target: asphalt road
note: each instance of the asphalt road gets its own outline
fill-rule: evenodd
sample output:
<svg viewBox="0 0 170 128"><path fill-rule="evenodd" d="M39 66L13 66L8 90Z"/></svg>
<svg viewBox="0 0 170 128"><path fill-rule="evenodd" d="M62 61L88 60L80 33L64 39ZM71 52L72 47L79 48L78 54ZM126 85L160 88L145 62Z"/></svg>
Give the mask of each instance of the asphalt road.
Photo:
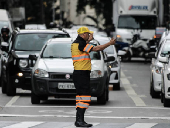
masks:
<svg viewBox="0 0 170 128"><path fill-rule="evenodd" d="M92 98L92 102L90 106L85 115L85 120L88 122L93 123L95 128L104 128L102 127L111 128L140 128L140 126L143 128L170 128L170 108L164 108L159 98L155 99L152 99L149 93L150 83L150 61L146 62L141 60L136 61L132 60L132 62L121 62L121 90L117 91L112 90L112 86L110 84L109 100L106 105L97 105L96 98ZM51 100L42 102L38 105L31 105L30 91L18 89L17 91L17 95L13 97L9 97L4 94L0 94L0 128L19 128L19 126L23 128L33 127L40 128L46 127L50 128L74 128L75 114L76 113L75 106L75 99L66 98L62 99L56 99L52 97L48 98Z"/></svg>

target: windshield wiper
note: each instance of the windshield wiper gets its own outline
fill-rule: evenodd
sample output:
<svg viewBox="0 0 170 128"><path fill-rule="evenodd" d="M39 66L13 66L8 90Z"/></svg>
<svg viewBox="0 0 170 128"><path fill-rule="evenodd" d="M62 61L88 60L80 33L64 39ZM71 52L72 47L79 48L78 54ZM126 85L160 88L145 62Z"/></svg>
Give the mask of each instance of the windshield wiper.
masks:
<svg viewBox="0 0 170 128"><path fill-rule="evenodd" d="M64 59L72 58L73 57L60 57Z"/></svg>

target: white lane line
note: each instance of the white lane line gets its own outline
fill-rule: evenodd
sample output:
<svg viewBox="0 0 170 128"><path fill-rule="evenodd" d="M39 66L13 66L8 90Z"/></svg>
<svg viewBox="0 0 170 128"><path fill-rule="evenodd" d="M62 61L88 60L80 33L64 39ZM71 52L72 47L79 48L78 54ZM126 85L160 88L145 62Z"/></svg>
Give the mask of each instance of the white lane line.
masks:
<svg viewBox="0 0 170 128"><path fill-rule="evenodd" d="M2 128L28 128L44 123L42 122L23 122L15 124L8 126Z"/></svg>
<svg viewBox="0 0 170 128"><path fill-rule="evenodd" d="M122 70L121 73L121 78L122 76L121 81L124 87L126 92L128 95L134 102L136 106L146 106L146 105L142 99L141 100L140 96L137 95L135 91L132 87L128 79L126 78L124 73L123 72Z"/></svg>
<svg viewBox="0 0 170 128"><path fill-rule="evenodd" d="M136 123L132 125L125 128L151 128L159 123Z"/></svg>
<svg viewBox="0 0 170 128"><path fill-rule="evenodd" d="M14 96L5 106L5 107L9 107L13 105L12 104L16 102L19 98L21 96ZM27 91L25 90L21 90L20 93L25 93Z"/></svg>
<svg viewBox="0 0 170 128"><path fill-rule="evenodd" d="M85 116L85 118L100 119L143 119L148 120L146 119L161 120L170 120L170 117L146 117L148 116L142 117L144 116L138 117L125 117L111 116ZM59 114L53 115L25 115L11 114L0 114L0 117L33 117L31 118L35 117L33 118L44 117L50 117L65 118L74 118L77 116L73 115L57 115Z"/></svg>
<svg viewBox="0 0 170 128"><path fill-rule="evenodd" d="M98 108L103 109L101 108L106 109L149 109L164 110L170 110L170 108L168 108L161 106L147 107L99 107L101 106L98 107L94 106L90 106L90 108ZM75 106L21 106L13 105L8 107L9 108L14 108L12 107L19 108L75 108ZM2 106L0 107L4 107L6 106Z"/></svg>

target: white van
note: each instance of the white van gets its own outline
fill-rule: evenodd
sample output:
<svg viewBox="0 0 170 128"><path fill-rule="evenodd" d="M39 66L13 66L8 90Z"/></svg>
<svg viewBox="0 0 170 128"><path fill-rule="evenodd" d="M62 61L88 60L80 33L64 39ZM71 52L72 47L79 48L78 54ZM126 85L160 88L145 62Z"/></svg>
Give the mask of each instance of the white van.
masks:
<svg viewBox="0 0 170 128"><path fill-rule="evenodd" d="M9 11L7 11L4 9L0 9L0 31L1 29L1 28L5 26L9 27L10 31L11 34L14 29L13 23L11 18L8 12Z"/></svg>

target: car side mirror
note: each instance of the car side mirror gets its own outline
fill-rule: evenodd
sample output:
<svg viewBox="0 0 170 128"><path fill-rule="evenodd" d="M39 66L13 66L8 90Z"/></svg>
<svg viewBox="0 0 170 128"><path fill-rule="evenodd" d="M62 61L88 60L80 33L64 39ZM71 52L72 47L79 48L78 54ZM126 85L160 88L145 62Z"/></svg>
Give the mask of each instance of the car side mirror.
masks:
<svg viewBox="0 0 170 128"><path fill-rule="evenodd" d="M168 57L159 57L159 61L162 63L168 63Z"/></svg>
<svg viewBox="0 0 170 128"><path fill-rule="evenodd" d="M107 57L108 58L104 61L106 62L113 61L115 61L115 57L111 56Z"/></svg>
<svg viewBox="0 0 170 128"><path fill-rule="evenodd" d="M1 42L1 49L2 51L6 51L7 53L9 46L10 45L6 42Z"/></svg>
<svg viewBox="0 0 170 128"><path fill-rule="evenodd" d="M37 60L37 59L36 55L29 55L29 59L32 60Z"/></svg>
<svg viewBox="0 0 170 128"><path fill-rule="evenodd" d="M37 59L36 55L29 55L29 60L31 60L30 67L33 67L34 65L34 63Z"/></svg>

